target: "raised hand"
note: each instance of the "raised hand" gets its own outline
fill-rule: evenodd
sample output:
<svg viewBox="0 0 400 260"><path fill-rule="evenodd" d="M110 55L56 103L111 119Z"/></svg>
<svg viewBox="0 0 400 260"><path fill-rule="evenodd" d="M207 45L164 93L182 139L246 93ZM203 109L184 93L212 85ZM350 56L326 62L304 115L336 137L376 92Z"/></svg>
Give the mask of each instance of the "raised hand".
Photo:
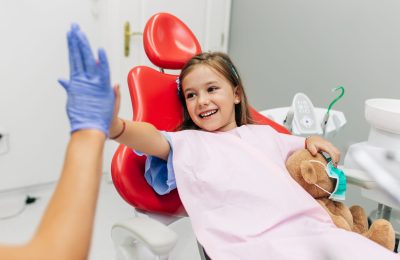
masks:
<svg viewBox="0 0 400 260"><path fill-rule="evenodd" d="M114 93L110 83L109 67L105 51L102 49L98 49L98 61L95 60L89 42L84 34L80 29L78 25L73 24L67 35L69 55L70 75L69 80L60 79L59 83L64 87L67 92L68 97L67 102L67 112L71 126L71 132L83 129L97 129L103 131L108 137L110 124L113 116L114 102Z"/></svg>
<svg viewBox="0 0 400 260"><path fill-rule="evenodd" d="M340 151L331 143L325 139L319 136L311 136L307 138L306 143L306 147L314 157L317 153L317 152L322 151L328 153L332 160L332 161L336 167L340 160Z"/></svg>

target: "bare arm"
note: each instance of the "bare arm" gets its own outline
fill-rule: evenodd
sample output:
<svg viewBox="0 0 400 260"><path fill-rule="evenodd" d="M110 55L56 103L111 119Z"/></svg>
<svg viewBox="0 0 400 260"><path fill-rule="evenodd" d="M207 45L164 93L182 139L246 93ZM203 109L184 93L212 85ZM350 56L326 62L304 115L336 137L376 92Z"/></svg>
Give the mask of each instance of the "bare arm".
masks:
<svg viewBox="0 0 400 260"><path fill-rule="evenodd" d="M124 120L125 124L125 129L122 134L116 139L116 141L145 154L152 155L162 159L167 160L170 149L169 144L165 137L161 134L159 130L155 128L152 124L144 122L133 122L129 120ZM118 118L118 114L120 101L120 92L118 87L115 93L115 101L114 114L112 122L110 128L110 137L115 136L122 132L123 127L123 123L122 119Z"/></svg>
<svg viewBox="0 0 400 260"><path fill-rule="evenodd" d="M19 260L39 259L43 260L50 259L87 259L90 244L90 240L92 233L93 223L101 174L101 167L102 155L105 138L105 134L96 130L81 130L73 133L66 151L65 161L60 180L58 185L43 216L40 224L32 240L25 245L8 247L4 246L0 246L0 259Z"/></svg>
<svg viewBox="0 0 400 260"><path fill-rule="evenodd" d="M116 141L145 154L152 155L162 159L167 160L170 148L169 144L164 136L151 124L144 122L134 122L125 120L126 128L124 132ZM120 120L119 126L122 130L122 121Z"/></svg>
<svg viewBox="0 0 400 260"><path fill-rule="evenodd" d="M71 127L71 136L67 149L61 176L59 183L42 218L41 222L32 240L25 245L17 246L0 246L0 259L15 260L19 259L23 260L38 259L43 260L52 259L87 259L92 232L101 172L102 154L106 137L108 133L113 114L114 102L114 93L109 80L109 68L105 50L99 49L98 53L98 61L96 61L87 38L77 24L73 24L67 35L70 69L70 79L60 79L59 82L67 92L67 112Z"/></svg>

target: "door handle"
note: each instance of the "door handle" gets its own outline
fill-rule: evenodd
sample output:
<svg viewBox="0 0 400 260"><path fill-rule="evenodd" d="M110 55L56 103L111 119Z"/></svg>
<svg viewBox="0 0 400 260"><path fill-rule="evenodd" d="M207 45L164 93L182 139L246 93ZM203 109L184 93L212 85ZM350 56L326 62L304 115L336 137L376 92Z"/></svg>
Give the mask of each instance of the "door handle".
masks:
<svg viewBox="0 0 400 260"><path fill-rule="evenodd" d="M124 53L125 57L128 57L130 52L130 40L132 36L143 35L143 33L141 32L131 32L130 29L130 24L127 20L124 25Z"/></svg>

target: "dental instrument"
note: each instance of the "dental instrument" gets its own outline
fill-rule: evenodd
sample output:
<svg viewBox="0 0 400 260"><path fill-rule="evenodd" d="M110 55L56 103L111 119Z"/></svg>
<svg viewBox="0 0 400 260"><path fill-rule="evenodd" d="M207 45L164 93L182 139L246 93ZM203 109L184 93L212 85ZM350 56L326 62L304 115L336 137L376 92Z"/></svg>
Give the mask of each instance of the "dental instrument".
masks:
<svg viewBox="0 0 400 260"><path fill-rule="evenodd" d="M339 86L333 89L332 90L332 91L341 90L341 93L332 101L328 107L327 111L323 118L322 122L321 127L323 131L323 134L325 134L327 124L330 117L330 114L329 114L332 107L337 101L343 97L345 91L343 86Z"/></svg>
<svg viewBox="0 0 400 260"><path fill-rule="evenodd" d="M308 97L303 93L297 93L294 97L291 106L264 110L260 112L262 114L286 127L286 129L295 135L303 136L316 135L320 135L326 137L333 137L346 123L346 118L342 112L333 110L332 107L344 94L344 88L341 86L333 89L335 91L340 89L342 90L341 94L330 103L328 110L321 108L316 108Z"/></svg>

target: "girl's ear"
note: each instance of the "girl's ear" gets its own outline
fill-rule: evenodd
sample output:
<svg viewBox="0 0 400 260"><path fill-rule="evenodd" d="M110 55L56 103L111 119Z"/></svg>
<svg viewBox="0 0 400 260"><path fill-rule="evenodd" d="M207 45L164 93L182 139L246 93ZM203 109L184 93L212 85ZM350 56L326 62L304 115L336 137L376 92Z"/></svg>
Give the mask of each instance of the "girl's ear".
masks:
<svg viewBox="0 0 400 260"><path fill-rule="evenodd" d="M241 101L241 94L238 86L237 86L233 88L234 92L234 102L235 104L239 104Z"/></svg>

